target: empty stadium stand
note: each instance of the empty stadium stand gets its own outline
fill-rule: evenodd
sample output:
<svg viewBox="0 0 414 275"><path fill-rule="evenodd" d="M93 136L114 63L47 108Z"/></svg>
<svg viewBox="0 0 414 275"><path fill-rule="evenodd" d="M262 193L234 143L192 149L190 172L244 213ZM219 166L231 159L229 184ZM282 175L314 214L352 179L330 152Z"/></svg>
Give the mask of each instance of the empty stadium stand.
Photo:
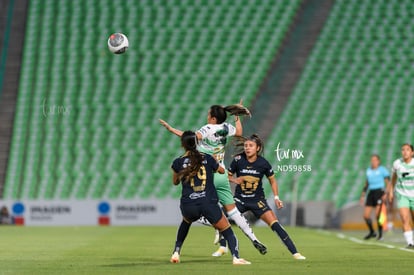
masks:
<svg viewBox="0 0 414 275"><path fill-rule="evenodd" d="M247 105L252 101L287 30L301 1L297 0L265 1L188 1L176 0L152 1L76 0L72 1L32 0L29 7L22 65L11 149L3 197L13 199L60 199L177 197L179 189L171 187L169 166L173 158L181 153L178 140L158 125L158 118L163 118L182 129L195 129L205 123L208 106L212 104L228 104L236 102L242 97ZM112 32L124 32L130 39L130 48L125 55L112 55L106 48L106 39Z"/></svg>
<svg viewBox="0 0 414 275"><path fill-rule="evenodd" d="M293 165L310 164L313 172L297 174L299 200L334 200L338 207L358 199L365 179L364 172L369 164L370 153L380 153L384 165L391 169L392 161L400 156L400 145L405 142L412 142L414 134L414 110L412 106L414 95L414 70L412 69L414 57L414 26L410 23L414 15L412 1L370 1L336 1L317 43L308 60L304 71L267 143L267 155L273 155L278 143L286 149L298 148L303 151L305 157L299 160L290 159L279 162L280 165ZM278 178L281 184L281 192L286 195L285 199L291 199L294 173L279 172Z"/></svg>
<svg viewBox="0 0 414 275"><path fill-rule="evenodd" d="M247 106L252 103L303 0L258 1L128 0L55 1L51 0L31 0L29 6L19 87L11 146L3 195L4 199L162 198L179 196L179 189L171 186L169 163L181 152L178 140L159 125L158 118L163 118L178 128L194 130L205 123L208 106L212 104L231 104L243 98ZM265 126L273 129L266 143L266 157L272 160L284 199L291 200L294 179L298 184L298 200L332 200L340 207L359 198L370 153L380 153L385 166L390 167L393 160L399 157L399 145L413 139L414 59L414 9L410 0L336 0L334 5L287 103L278 120ZM106 48L107 37L114 32L124 32L130 40L130 48L125 55L113 55ZM304 158L277 160L275 150L278 145L285 150L301 150ZM286 172L299 165L310 165L311 172ZM265 184L266 193L270 193L270 187Z"/></svg>

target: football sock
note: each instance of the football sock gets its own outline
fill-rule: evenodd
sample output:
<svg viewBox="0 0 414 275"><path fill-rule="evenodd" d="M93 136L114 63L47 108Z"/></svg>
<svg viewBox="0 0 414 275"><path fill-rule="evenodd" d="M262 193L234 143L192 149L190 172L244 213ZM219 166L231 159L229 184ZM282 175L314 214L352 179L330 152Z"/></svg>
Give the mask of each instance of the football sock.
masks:
<svg viewBox="0 0 414 275"><path fill-rule="evenodd" d="M382 236L383 227L378 221L378 231L379 235L378 238L381 238Z"/></svg>
<svg viewBox="0 0 414 275"><path fill-rule="evenodd" d="M226 241L222 236L219 242L220 246L222 247L226 247Z"/></svg>
<svg viewBox="0 0 414 275"><path fill-rule="evenodd" d="M279 223L280 222L275 222L271 225L271 229L275 232L276 232L279 237L286 246L291 253L293 254L297 253L297 250L293 242L290 238L288 234L284 229Z"/></svg>
<svg viewBox="0 0 414 275"><path fill-rule="evenodd" d="M239 258L238 243L238 241L231 228L232 227L230 227L225 230L221 232L221 233L229 245L229 248L231 252L233 257Z"/></svg>
<svg viewBox="0 0 414 275"><path fill-rule="evenodd" d="M409 244L413 245L413 231L407 231L403 233L405 239L408 245L411 245Z"/></svg>
<svg viewBox="0 0 414 275"><path fill-rule="evenodd" d="M374 232L372 224L372 220L368 218L367 220L365 217L365 221L369 229L371 234Z"/></svg>
<svg viewBox="0 0 414 275"><path fill-rule="evenodd" d="M243 232L252 242L254 241L258 241L257 237L256 237L247 221L242 215L237 208L235 208L227 212L228 217L234 221Z"/></svg>
<svg viewBox="0 0 414 275"><path fill-rule="evenodd" d="M380 210L380 214L379 212L376 218L378 230L378 239L381 239L382 238L383 226L383 225L380 218L381 216L381 208Z"/></svg>
<svg viewBox="0 0 414 275"><path fill-rule="evenodd" d="M188 233L191 225L191 223L187 223L187 222L183 220L179 227L178 231L177 232L177 236L174 251L172 252L178 252L180 255L180 251L184 241L187 236Z"/></svg>

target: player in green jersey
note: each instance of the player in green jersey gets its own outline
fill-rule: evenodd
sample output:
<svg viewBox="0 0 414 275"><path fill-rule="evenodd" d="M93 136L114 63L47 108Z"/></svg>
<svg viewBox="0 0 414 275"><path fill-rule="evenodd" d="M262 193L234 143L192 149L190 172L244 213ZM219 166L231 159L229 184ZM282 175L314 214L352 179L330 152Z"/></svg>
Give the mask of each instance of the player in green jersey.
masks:
<svg viewBox="0 0 414 275"><path fill-rule="evenodd" d="M414 161L413 157L414 151L413 145L409 144L402 144L401 150L402 158L395 160L393 164L392 173L393 171L391 183L388 186L388 196L390 203L394 199L394 192L397 199L397 204L403 225L404 237L407 243L407 248L414 249L413 233L411 224L412 214L414 214Z"/></svg>

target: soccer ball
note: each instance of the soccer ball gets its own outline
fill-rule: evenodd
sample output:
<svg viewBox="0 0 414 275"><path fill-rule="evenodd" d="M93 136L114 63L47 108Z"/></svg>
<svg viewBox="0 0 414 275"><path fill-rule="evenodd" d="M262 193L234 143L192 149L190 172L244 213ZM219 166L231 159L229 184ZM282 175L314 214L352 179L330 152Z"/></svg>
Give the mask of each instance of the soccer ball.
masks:
<svg viewBox="0 0 414 275"><path fill-rule="evenodd" d="M128 39L125 34L119 33L113 33L115 34L111 34L108 39L108 47L111 52L115 54L121 54L125 52L128 49L129 45Z"/></svg>

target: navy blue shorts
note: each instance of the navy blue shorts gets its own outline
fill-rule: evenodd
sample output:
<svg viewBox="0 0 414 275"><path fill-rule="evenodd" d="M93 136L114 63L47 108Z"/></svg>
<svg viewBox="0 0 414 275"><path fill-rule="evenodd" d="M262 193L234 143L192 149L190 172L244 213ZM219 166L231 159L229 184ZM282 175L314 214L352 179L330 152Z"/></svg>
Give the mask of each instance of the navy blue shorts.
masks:
<svg viewBox="0 0 414 275"><path fill-rule="evenodd" d="M206 203L204 204L181 204L180 206L181 212L184 218L188 221L193 222L197 220L202 216L206 218L210 223L214 225L215 224L221 219L223 214L221 208L217 205L219 204L211 203Z"/></svg>
<svg viewBox="0 0 414 275"><path fill-rule="evenodd" d="M236 206L241 213L242 213L246 212L250 210L254 214L256 218L260 219L261 216L266 212L271 210L266 200L264 199L243 200L239 198L235 198Z"/></svg>

